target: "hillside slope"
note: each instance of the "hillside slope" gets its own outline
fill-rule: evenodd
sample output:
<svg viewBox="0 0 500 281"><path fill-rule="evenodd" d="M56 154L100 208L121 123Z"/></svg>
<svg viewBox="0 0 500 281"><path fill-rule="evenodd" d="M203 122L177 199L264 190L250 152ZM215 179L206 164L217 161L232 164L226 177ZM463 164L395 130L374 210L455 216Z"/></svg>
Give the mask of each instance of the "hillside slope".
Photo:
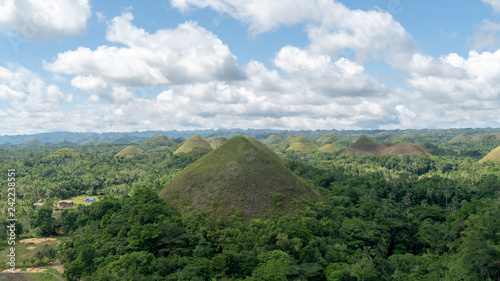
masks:
<svg viewBox="0 0 500 281"><path fill-rule="evenodd" d="M300 201L317 197L316 192L307 187L305 183L288 169L282 159L270 149L254 139L237 136L225 142L222 146L206 155L185 169L160 193L161 197L179 207L183 213L195 210L206 211L215 216L227 216L240 210L245 218L255 218L264 215L277 215L295 213L300 210Z"/></svg>

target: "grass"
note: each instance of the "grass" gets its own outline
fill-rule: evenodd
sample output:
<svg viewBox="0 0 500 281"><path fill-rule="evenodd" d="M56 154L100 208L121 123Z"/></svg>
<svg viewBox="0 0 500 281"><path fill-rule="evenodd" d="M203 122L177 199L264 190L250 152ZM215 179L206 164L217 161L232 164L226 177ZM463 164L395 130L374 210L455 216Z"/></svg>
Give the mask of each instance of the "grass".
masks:
<svg viewBox="0 0 500 281"><path fill-rule="evenodd" d="M160 196L178 206L184 212L194 209L208 212L216 216L225 216L233 214L239 209L245 218L259 217L265 214L269 215L291 213L299 210L295 202L312 198L318 195L306 185L302 180L285 167L283 159L261 143L253 139L239 136L231 139L215 150L207 154L186 168L161 192ZM285 197L280 206L275 206L272 195L280 193Z"/></svg>
<svg viewBox="0 0 500 281"><path fill-rule="evenodd" d="M77 156L81 154L79 153L73 149L69 148L62 148L50 154L49 157L56 157L73 156Z"/></svg>
<svg viewBox="0 0 500 281"><path fill-rule="evenodd" d="M189 139L181 146L174 152L174 154L185 153L197 152L198 153L206 153L214 149L212 147L205 139L198 135L195 135Z"/></svg>
<svg viewBox="0 0 500 281"><path fill-rule="evenodd" d="M479 159L479 163L483 163L487 161L500 162L500 146L493 150L480 160Z"/></svg>
<svg viewBox="0 0 500 281"><path fill-rule="evenodd" d="M327 144L322 147L318 149L320 150L318 151L329 153L335 152L339 150L335 145L331 144Z"/></svg>
<svg viewBox="0 0 500 281"><path fill-rule="evenodd" d="M430 154L418 145L411 143L400 143L392 145L388 144L386 145L380 144L368 137L365 136L360 138L353 144L342 153L349 155L363 155L367 154L384 155L413 155L430 156Z"/></svg>
<svg viewBox="0 0 500 281"><path fill-rule="evenodd" d="M133 157L139 154L142 154L143 152L142 150L134 146L130 146L125 148L115 155L115 157L121 156L126 157Z"/></svg>
<svg viewBox="0 0 500 281"><path fill-rule="evenodd" d="M23 272L26 268L30 268L37 267L43 268L50 262L54 262L57 258L50 259L46 257L41 261L36 259L35 254L38 251L43 251L44 247L50 247L55 249L56 251L61 249L64 243L66 243L71 238L65 237L51 237L47 239L45 238L27 238L24 236L20 236L13 247L15 247L16 261L16 269L21 269ZM10 253L10 249L12 246L7 245L3 245L0 249L0 256L6 257ZM2 264L3 270L11 267L6 264L7 260L6 258ZM26 238L27 239L35 239L31 242L27 242ZM45 280L45 279L33 279L36 280ZM46 279L49 280L53 279Z"/></svg>
<svg viewBox="0 0 500 281"><path fill-rule="evenodd" d="M215 149L219 147L228 140L228 139L222 136L218 136L214 138L210 143L214 150Z"/></svg>
<svg viewBox="0 0 500 281"><path fill-rule="evenodd" d="M316 141L321 145L332 144L338 140L338 137L336 136L332 133L327 133L323 135Z"/></svg>
<svg viewBox="0 0 500 281"><path fill-rule="evenodd" d="M97 203L99 200L100 202L100 198L99 196L87 195L78 195L80 196L75 196L71 198L67 199L68 200L73 200L75 206L76 205L89 205L92 203L86 203L85 204L84 199L89 198L95 198Z"/></svg>
<svg viewBox="0 0 500 281"><path fill-rule="evenodd" d="M287 150L294 151L302 153L306 153L317 150L318 149L317 145L307 138L302 136L294 138L291 144Z"/></svg>

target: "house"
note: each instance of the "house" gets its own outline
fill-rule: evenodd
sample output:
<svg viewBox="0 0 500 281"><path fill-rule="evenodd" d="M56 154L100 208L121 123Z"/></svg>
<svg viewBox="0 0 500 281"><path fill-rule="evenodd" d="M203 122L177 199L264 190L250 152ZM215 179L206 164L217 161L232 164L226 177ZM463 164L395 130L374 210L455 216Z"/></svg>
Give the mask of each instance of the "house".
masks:
<svg viewBox="0 0 500 281"><path fill-rule="evenodd" d="M92 203L96 202L96 199L94 198L86 198L85 200L84 198L84 203Z"/></svg>
<svg viewBox="0 0 500 281"><path fill-rule="evenodd" d="M74 205L72 200L60 200L57 205L57 207L73 207Z"/></svg>

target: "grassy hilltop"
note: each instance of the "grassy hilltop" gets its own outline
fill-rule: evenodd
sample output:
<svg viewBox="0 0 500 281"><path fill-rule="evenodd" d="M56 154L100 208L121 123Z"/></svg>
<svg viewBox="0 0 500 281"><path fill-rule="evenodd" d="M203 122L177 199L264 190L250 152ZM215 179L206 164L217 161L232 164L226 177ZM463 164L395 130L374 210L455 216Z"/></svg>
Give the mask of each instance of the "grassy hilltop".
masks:
<svg viewBox="0 0 500 281"><path fill-rule="evenodd" d="M233 213L237 210L241 210L244 216L248 218L258 217L265 214L273 214L294 213L297 209L296 201L316 197L315 192L308 188L305 183L288 169L284 166L284 161L270 149L254 139L237 136L224 143L221 147L206 155L185 169L161 192L160 196L180 207L184 212L194 209L211 212L216 215L228 215Z"/></svg>

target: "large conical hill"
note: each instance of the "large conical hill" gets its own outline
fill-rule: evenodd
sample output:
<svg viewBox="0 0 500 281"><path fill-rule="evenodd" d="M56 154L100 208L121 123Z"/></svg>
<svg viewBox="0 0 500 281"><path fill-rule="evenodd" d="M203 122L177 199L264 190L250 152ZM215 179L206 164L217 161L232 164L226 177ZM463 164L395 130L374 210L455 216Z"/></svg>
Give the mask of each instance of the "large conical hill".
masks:
<svg viewBox="0 0 500 281"><path fill-rule="evenodd" d="M383 150L382 154L401 155L405 155L424 156L430 156L430 155L426 150L419 146L415 144L411 143L399 143L394 145L387 147Z"/></svg>
<svg viewBox="0 0 500 281"><path fill-rule="evenodd" d="M142 154L143 152L142 150L134 146L128 146L115 155L115 157L121 157L119 156L126 157L133 157L137 155Z"/></svg>
<svg viewBox="0 0 500 281"><path fill-rule="evenodd" d="M69 148L62 148L50 154L49 153L49 157L69 157L78 156L81 154L79 153L73 149Z"/></svg>
<svg viewBox="0 0 500 281"><path fill-rule="evenodd" d="M470 143L474 142L472 138L462 135L458 135L449 141L449 143Z"/></svg>
<svg viewBox="0 0 500 281"><path fill-rule="evenodd" d="M384 146L379 144L374 140L372 138L365 136L361 136L363 137L358 138L353 144L343 151L344 154L351 155L377 154L379 154L383 151L384 147Z"/></svg>
<svg viewBox="0 0 500 281"><path fill-rule="evenodd" d="M323 146L327 144L332 144L337 141L338 141L338 137L336 136L332 133L327 133L323 135L317 140L317 143Z"/></svg>
<svg viewBox="0 0 500 281"><path fill-rule="evenodd" d="M289 151L293 151L302 153L306 153L317 150L319 148L312 141L305 137L301 136L296 138L295 138L290 145L287 150Z"/></svg>
<svg viewBox="0 0 500 281"><path fill-rule="evenodd" d="M207 154L186 168L160 193L161 197L179 207L182 213L197 210L208 213L214 216L225 216L233 214L239 209L245 218L255 218L265 215L277 215L297 213L302 208L300 201L318 197L316 192L311 189L285 166L285 162L275 153L261 143L253 139L239 136L230 139L217 149Z"/></svg>
<svg viewBox="0 0 500 281"><path fill-rule="evenodd" d="M331 153L335 152L339 150L335 145L331 144L327 144L325 145L320 148L319 147L319 151L327 153Z"/></svg>
<svg viewBox="0 0 500 281"><path fill-rule="evenodd" d="M274 145L279 144L283 142L283 138L281 136L275 134L271 135L262 142L266 145Z"/></svg>
<svg viewBox="0 0 500 281"><path fill-rule="evenodd" d="M140 145L141 148L159 148L164 149L161 147L171 147L177 145L177 144L164 135L155 135L150 138L142 143Z"/></svg>
<svg viewBox="0 0 500 281"><path fill-rule="evenodd" d="M211 151L213 149L209 142L205 140L205 139L198 135L194 135L181 145L174 153L174 154L185 153L207 153Z"/></svg>
<svg viewBox="0 0 500 281"><path fill-rule="evenodd" d="M218 148L224 143L227 141L227 138L224 137L219 135L220 136L215 137L210 143L214 150Z"/></svg>
<svg viewBox="0 0 500 281"><path fill-rule="evenodd" d="M479 163L483 163L487 161L492 161L497 163L500 162L500 146L493 150L481 159L480 158Z"/></svg>
<svg viewBox="0 0 500 281"><path fill-rule="evenodd" d="M418 145L411 143L400 143L392 145L383 145L378 143L369 137L362 136L343 152L344 154L349 155L358 155L358 156L367 154L384 155L402 155L425 156L430 156L430 154Z"/></svg>

